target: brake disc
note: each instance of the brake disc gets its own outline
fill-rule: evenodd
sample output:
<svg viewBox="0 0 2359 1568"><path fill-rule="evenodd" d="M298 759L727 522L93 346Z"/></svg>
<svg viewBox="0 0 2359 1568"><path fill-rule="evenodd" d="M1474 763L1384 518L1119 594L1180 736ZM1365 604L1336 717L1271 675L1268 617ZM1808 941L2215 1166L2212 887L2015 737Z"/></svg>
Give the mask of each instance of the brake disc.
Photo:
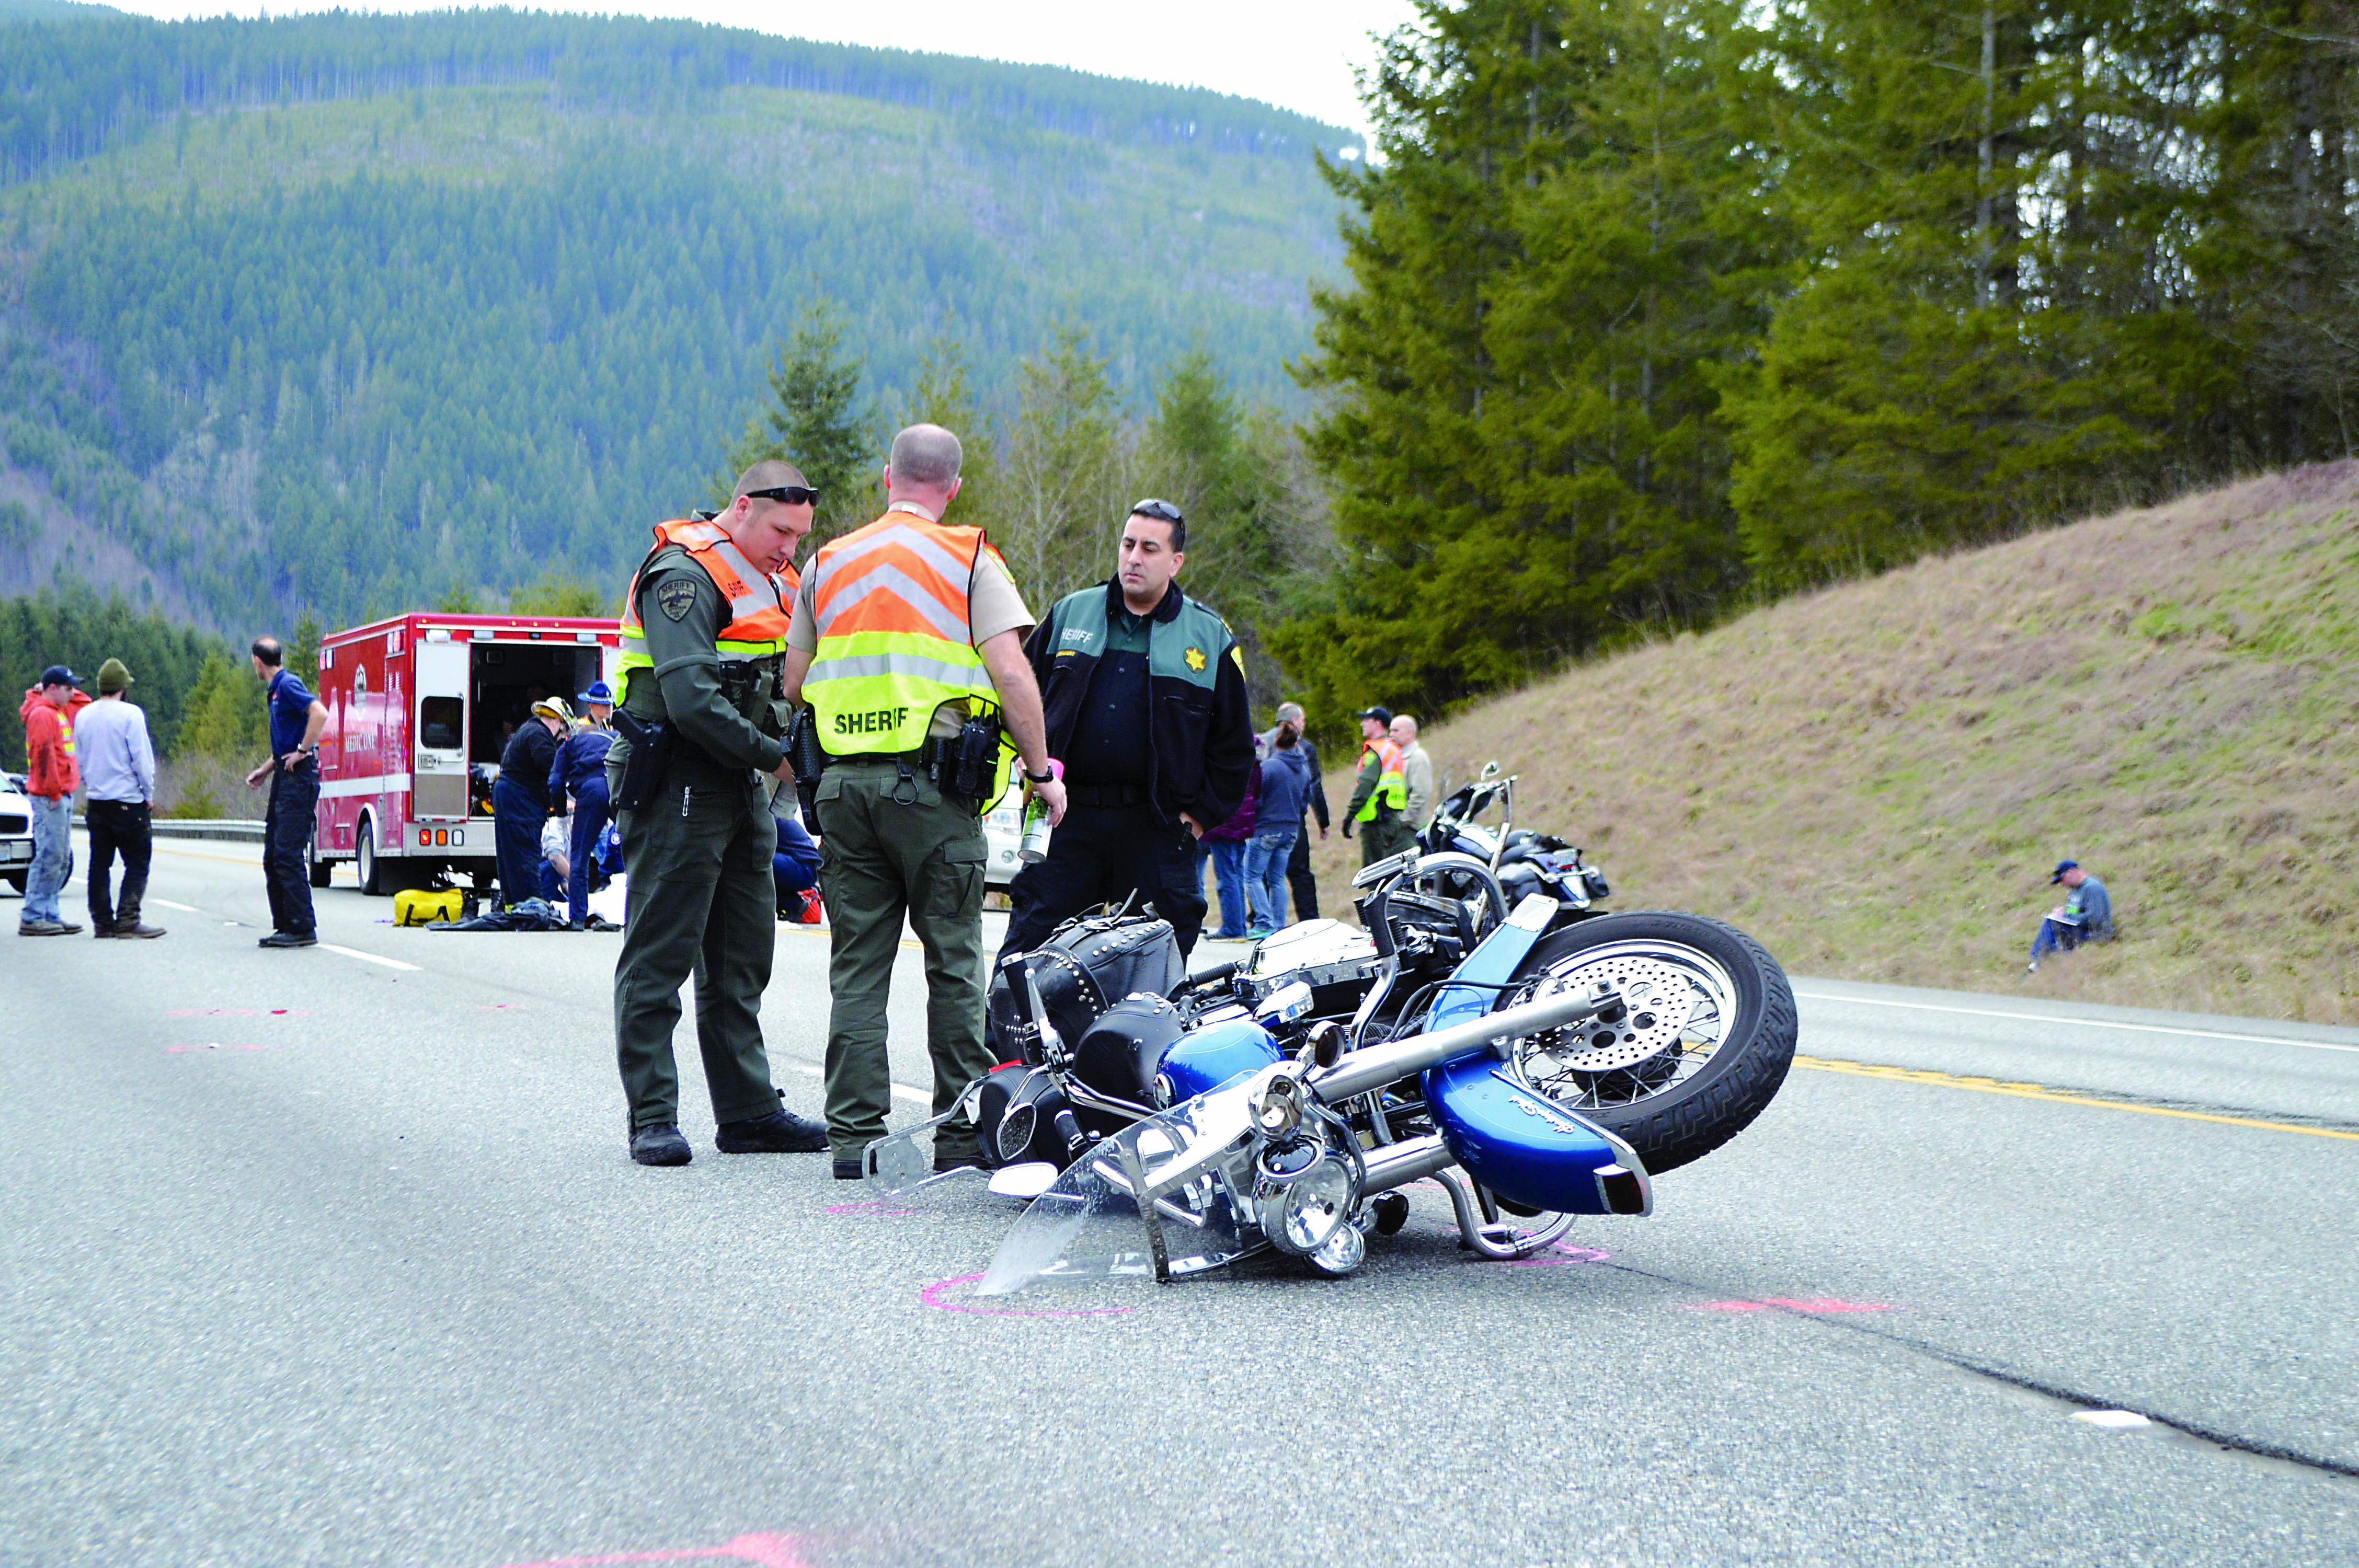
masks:
<svg viewBox="0 0 2359 1568"><path fill-rule="evenodd" d="M1558 1031L1536 1043L1534 1054L1553 1063L1553 1071L1597 1074L1626 1069L1678 1049L1701 997L1687 968L1645 954L1614 954L1552 974L1531 995L1535 999L1606 980L1621 992L1626 1010L1623 1019L1610 1025L1596 1020Z"/></svg>

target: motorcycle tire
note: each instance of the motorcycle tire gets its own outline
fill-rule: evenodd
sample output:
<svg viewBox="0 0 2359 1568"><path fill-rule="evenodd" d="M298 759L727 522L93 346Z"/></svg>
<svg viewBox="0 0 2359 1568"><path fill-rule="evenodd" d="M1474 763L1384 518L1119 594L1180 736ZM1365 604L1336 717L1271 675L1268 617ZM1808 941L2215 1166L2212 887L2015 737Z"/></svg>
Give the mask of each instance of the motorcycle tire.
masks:
<svg viewBox="0 0 2359 1568"><path fill-rule="evenodd" d="M1635 1003L1623 1022L1515 1042L1514 1067L1528 1085L1631 1143L1651 1175L1677 1168L1712 1152L1747 1127L1770 1102L1788 1074L1797 1044L1798 1019L1791 989L1778 963L1758 944L1731 925L1675 912L1624 912L1585 919L1551 933L1534 945L1496 1005L1504 1007L1560 986L1605 978L1634 990ZM1668 1005L1683 995L1688 1011L1675 1021Z"/></svg>

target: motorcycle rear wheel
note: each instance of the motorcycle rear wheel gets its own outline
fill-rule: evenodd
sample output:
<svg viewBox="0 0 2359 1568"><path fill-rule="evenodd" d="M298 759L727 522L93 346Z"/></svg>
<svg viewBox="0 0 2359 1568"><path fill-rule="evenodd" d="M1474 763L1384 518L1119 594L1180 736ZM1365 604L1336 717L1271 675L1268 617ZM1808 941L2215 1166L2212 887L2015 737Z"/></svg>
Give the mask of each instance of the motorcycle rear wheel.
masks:
<svg viewBox="0 0 2359 1568"><path fill-rule="evenodd" d="M1799 1026L1790 986L1774 957L1740 930L1707 917L1670 912L1625 912L1581 921L1537 942L1496 1005L1504 1007L1603 979L1614 981L1630 1000L1627 1016L1611 1027L1596 1023L1515 1041L1511 1066L1529 1087L1630 1142L1651 1174L1699 1160L1743 1130L1769 1103L1790 1068Z"/></svg>

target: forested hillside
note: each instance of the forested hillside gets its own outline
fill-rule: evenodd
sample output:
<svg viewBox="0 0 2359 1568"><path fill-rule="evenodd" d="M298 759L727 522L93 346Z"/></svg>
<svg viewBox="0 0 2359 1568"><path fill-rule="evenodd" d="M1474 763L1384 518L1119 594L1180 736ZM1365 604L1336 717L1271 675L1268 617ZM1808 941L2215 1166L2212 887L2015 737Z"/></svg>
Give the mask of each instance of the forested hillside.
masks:
<svg viewBox="0 0 2359 1568"><path fill-rule="evenodd" d="M1018 362L1075 327L1136 414L1161 372L1200 346L1232 387L1288 397L1283 362L1309 345L1307 283L1341 255L1313 150L1345 146L1344 134L1256 103L1052 70L820 46L682 24L473 13L413 18L338 16L263 23L14 22L0 39L0 591L44 582L58 567L224 631L316 608L332 622L455 591L497 593L547 575L618 582L655 519L694 504L757 400L779 344L814 300L833 301L877 430L904 411L928 355L962 357L979 409L1013 410Z"/></svg>
<svg viewBox="0 0 2359 1568"><path fill-rule="evenodd" d="M1718 0L1422 0L1420 23L1393 38L1373 87L1381 157L1335 174L1352 213L1348 287L1323 291L1309 383L1327 396L1312 435L1348 558L1323 611L1298 622L1277 645L1333 712L1375 698L1426 708L1526 680L1654 625L1700 625L1748 602L2253 469L2346 455L2359 428L2359 11L2344 0L1784 0L1772 6Z"/></svg>
<svg viewBox="0 0 2359 1568"><path fill-rule="evenodd" d="M1690 909L1737 922L1798 974L2347 1024L2359 1022L2359 463L2345 461L2273 475L1980 549L1937 555L1876 579L1798 595L1702 633L1664 638L1471 708L1423 736L1440 773L1464 782L1491 759L1519 774L1518 819L1580 842L1611 876L1614 907ZM2120 937L2025 970L2039 915L2062 900L2049 870L2069 856L2109 885ZM1356 845L1335 838L1318 847L1323 881L1339 892L1356 865Z"/></svg>

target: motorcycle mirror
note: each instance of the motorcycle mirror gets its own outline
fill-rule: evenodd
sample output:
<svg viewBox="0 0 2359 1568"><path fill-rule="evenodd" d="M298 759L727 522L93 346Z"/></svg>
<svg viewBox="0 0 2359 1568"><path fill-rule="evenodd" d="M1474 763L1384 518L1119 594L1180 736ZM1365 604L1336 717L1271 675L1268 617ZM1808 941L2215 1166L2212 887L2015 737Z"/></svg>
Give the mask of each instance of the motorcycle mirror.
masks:
<svg viewBox="0 0 2359 1568"><path fill-rule="evenodd" d="M1497 778L1502 771L1496 759L1486 762L1480 775L1480 779L1485 782Z"/></svg>
<svg viewBox="0 0 2359 1568"><path fill-rule="evenodd" d="M1306 1061L1320 1068L1331 1067L1341 1056L1346 1038L1346 1032L1341 1023L1333 1020L1326 1020L1313 1025L1308 1033L1304 1044L1298 1054L1298 1060Z"/></svg>

